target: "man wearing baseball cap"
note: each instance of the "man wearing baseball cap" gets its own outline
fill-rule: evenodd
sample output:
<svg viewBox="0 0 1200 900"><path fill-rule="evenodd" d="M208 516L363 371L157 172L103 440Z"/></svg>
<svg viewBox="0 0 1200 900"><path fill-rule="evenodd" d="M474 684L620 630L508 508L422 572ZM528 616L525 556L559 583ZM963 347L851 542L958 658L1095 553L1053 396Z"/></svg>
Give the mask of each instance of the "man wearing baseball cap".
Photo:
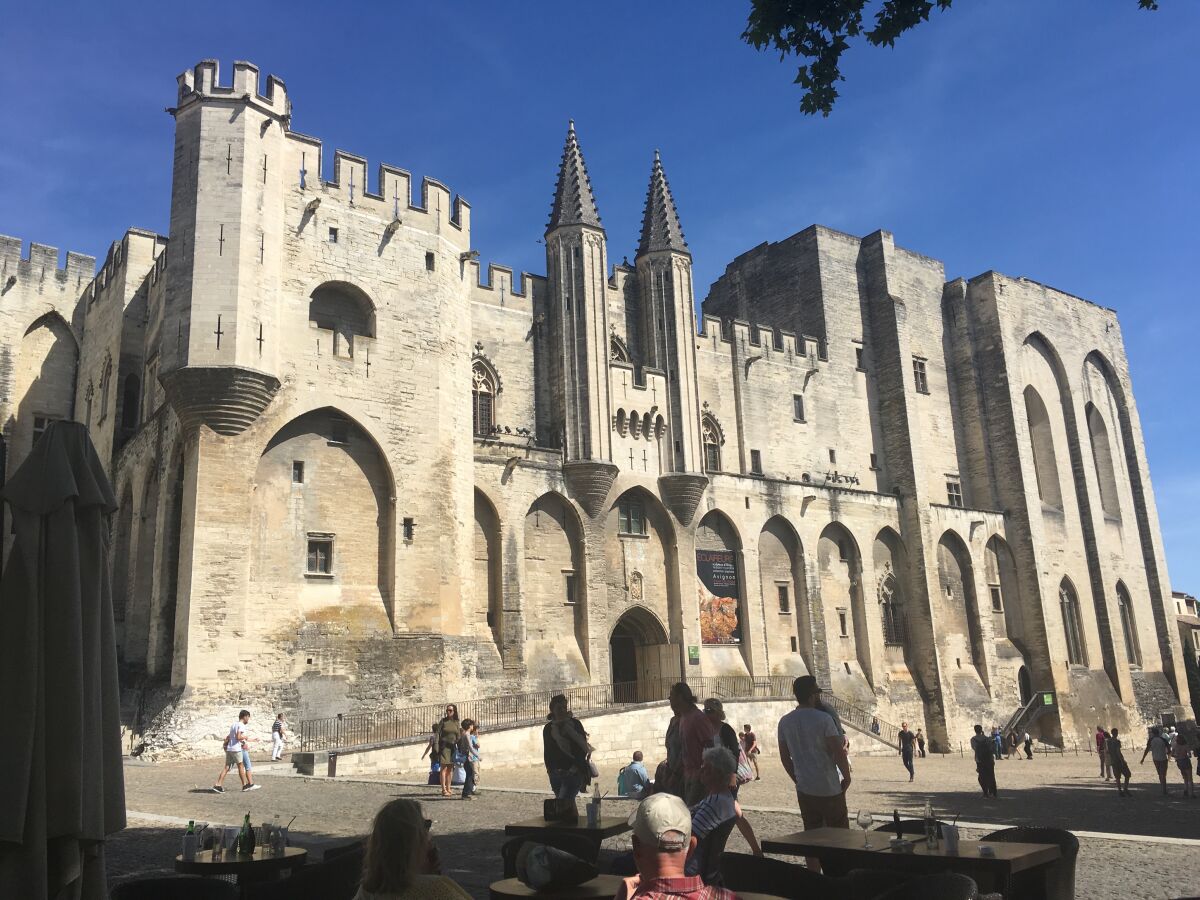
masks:
<svg viewBox="0 0 1200 900"><path fill-rule="evenodd" d="M778 726L778 742L781 759L785 769L796 785L797 795L805 830L827 827L850 828L845 793L851 782L850 768L845 742L832 718L818 706L821 690L813 676L807 675L795 678L793 691L798 707L782 717ZM811 859L808 867L819 869L819 861Z"/></svg>
<svg viewBox="0 0 1200 900"><path fill-rule="evenodd" d="M699 876L686 876L684 870L687 857L697 843L691 832L691 813L682 800L671 794L662 793L653 795L641 802L629 820L633 830L632 837L633 853L639 875L625 880L614 900L672 900L677 897L692 900L737 900L737 894L723 888L705 885Z"/></svg>

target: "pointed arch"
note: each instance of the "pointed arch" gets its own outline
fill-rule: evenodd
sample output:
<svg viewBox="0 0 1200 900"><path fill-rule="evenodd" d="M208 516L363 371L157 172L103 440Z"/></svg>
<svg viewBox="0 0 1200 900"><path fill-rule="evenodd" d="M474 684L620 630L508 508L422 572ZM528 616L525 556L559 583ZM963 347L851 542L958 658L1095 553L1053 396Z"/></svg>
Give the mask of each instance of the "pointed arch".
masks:
<svg viewBox="0 0 1200 900"><path fill-rule="evenodd" d="M974 567L968 545L956 531L949 529L942 534L938 544L938 559L940 592L935 608L941 612L936 618L950 647L962 654L959 659L964 658L973 664L984 686L988 684L987 664L983 644L979 605L975 589Z"/></svg>
<svg viewBox="0 0 1200 900"><path fill-rule="evenodd" d="M1085 407L1085 412L1093 458L1093 463L1100 495L1102 509L1105 515L1120 520L1120 510L1114 464L1108 430L1103 417L1096 405L1089 401Z"/></svg>
<svg viewBox="0 0 1200 900"><path fill-rule="evenodd" d="M496 425L496 401L500 388L500 379L494 368L484 359L477 357L472 360L472 416L473 434L480 437L486 437L492 434Z"/></svg>
<svg viewBox="0 0 1200 900"><path fill-rule="evenodd" d="M902 579L907 570L906 553L902 540L893 528L885 527L876 536L873 551L873 557L876 579L876 599L879 609L885 646L906 647L908 642L907 613L906 605L907 593Z"/></svg>
<svg viewBox="0 0 1200 900"><path fill-rule="evenodd" d="M1139 667L1143 666L1140 644L1138 637L1132 598L1124 582L1119 580L1116 585L1116 592L1119 615L1123 630L1127 661L1130 665Z"/></svg>
<svg viewBox="0 0 1200 900"><path fill-rule="evenodd" d="M792 523L782 515L776 515L765 521L758 538L758 558L762 597L765 605L767 638L773 674L810 674L814 669L811 612L805 575L806 569L804 547Z"/></svg>
<svg viewBox="0 0 1200 900"><path fill-rule="evenodd" d="M623 340L616 334L611 334L609 343L610 361L629 364L631 361L631 357L627 346Z"/></svg>
<svg viewBox="0 0 1200 900"><path fill-rule="evenodd" d="M503 581L503 564L501 547L502 525L494 504L477 486L474 491L474 589L475 605L474 609L476 633L489 635L503 656L507 650L504 634L502 591Z"/></svg>
<svg viewBox="0 0 1200 900"><path fill-rule="evenodd" d="M1059 480L1057 457L1055 450L1051 424L1046 406L1040 394L1033 386L1029 384L1024 391L1024 398L1028 427L1032 449L1035 474L1039 496L1042 501L1060 510L1063 506L1061 487Z"/></svg>
<svg viewBox="0 0 1200 900"><path fill-rule="evenodd" d="M717 419L712 413L706 412L701 416L701 431L703 450L704 471L710 473L718 473L722 471L722 465L721 448L725 442L724 433Z"/></svg>
<svg viewBox="0 0 1200 900"><path fill-rule="evenodd" d="M1069 664L1085 666L1088 664L1087 648L1082 625L1082 619L1077 591L1069 577L1064 576L1059 586L1059 601L1068 659Z"/></svg>
<svg viewBox="0 0 1200 900"><path fill-rule="evenodd" d="M985 546L985 578L988 589L987 603L993 615L1003 615L1004 634L997 627L997 635L1007 637L1028 660L1027 631L1025 623L1025 612L1019 588L1019 580L1012 551L1006 540L998 533L990 537Z"/></svg>
<svg viewBox="0 0 1200 900"><path fill-rule="evenodd" d="M822 604L824 608L830 670L835 678L853 677L852 664L857 663L869 687L874 683L873 664L862 580L863 569L861 552L857 540L841 522L831 522L821 531L817 548L817 564Z"/></svg>
<svg viewBox="0 0 1200 900"><path fill-rule="evenodd" d="M552 491L541 495L529 507L524 520L524 552L522 578L526 661L531 670L537 669L547 686L577 683L590 678L585 650L587 643L587 612L589 601L583 529L576 507L562 494Z"/></svg>

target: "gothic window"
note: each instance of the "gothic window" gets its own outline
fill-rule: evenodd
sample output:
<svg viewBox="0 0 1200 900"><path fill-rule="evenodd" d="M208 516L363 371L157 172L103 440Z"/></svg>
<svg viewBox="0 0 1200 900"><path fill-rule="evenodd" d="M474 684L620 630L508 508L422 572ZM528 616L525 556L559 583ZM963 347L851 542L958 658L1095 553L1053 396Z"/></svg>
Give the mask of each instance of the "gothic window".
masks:
<svg viewBox="0 0 1200 900"><path fill-rule="evenodd" d="M1051 424L1046 406L1037 390L1030 385L1023 390L1036 479L1040 499L1051 506L1062 509L1063 502L1059 478Z"/></svg>
<svg viewBox="0 0 1200 900"><path fill-rule="evenodd" d="M614 335L610 339L610 360L617 362L630 363L629 355L619 338Z"/></svg>
<svg viewBox="0 0 1200 900"><path fill-rule="evenodd" d="M1094 404L1088 403L1086 409L1086 417L1103 512L1107 517L1120 518L1120 509L1117 497L1117 484L1111 446L1107 428L1102 416Z"/></svg>
<svg viewBox="0 0 1200 900"><path fill-rule="evenodd" d="M880 584L879 591L879 598L885 645L901 646L904 642L904 619L900 604L897 580L894 573L888 573Z"/></svg>
<svg viewBox="0 0 1200 900"><path fill-rule="evenodd" d="M1059 596L1069 663L1075 665L1087 665L1087 660L1078 600L1074 587L1068 579L1064 578L1060 585Z"/></svg>
<svg viewBox="0 0 1200 900"><path fill-rule="evenodd" d="M110 387L112 375L112 363L111 356L106 354L105 361L100 382L100 400L99 421L103 422L106 418L109 405Z"/></svg>
<svg viewBox="0 0 1200 900"><path fill-rule="evenodd" d="M644 512L642 504L631 501L624 501L619 504L618 511L618 530L620 534L643 536L647 534Z"/></svg>
<svg viewBox="0 0 1200 900"><path fill-rule="evenodd" d="M626 412L623 408L619 408L615 418L615 429L621 436L625 436L627 432L628 422Z"/></svg>
<svg viewBox="0 0 1200 900"><path fill-rule="evenodd" d="M477 361L472 366L472 393L473 433L478 436L487 436L492 433L495 423L495 398L497 391L496 379L485 365Z"/></svg>
<svg viewBox="0 0 1200 900"><path fill-rule="evenodd" d="M709 416L705 416L702 421L702 439L704 454L704 471L711 473L721 472L721 433L715 421Z"/></svg>
<svg viewBox="0 0 1200 900"><path fill-rule="evenodd" d="M1139 641L1138 641L1131 598L1128 591L1123 582L1117 582L1116 591L1121 623L1123 630L1128 663L1133 666L1142 666L1142 660Z"/></svg>

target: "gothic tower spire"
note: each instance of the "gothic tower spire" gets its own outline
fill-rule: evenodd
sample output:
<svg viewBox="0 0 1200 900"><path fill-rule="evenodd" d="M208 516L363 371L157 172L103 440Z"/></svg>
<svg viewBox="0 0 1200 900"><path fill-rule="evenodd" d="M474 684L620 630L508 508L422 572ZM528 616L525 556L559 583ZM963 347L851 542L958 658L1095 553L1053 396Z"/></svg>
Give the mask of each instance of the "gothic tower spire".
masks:
<svg viewBox="0 0 1200 900"><path fill-rule="evenodd" d="M661 163L660 152L656 149L644 211L642 228L638 255L656 251L667 250L690 255L682 230L673 198Z"/></svg>
<svg viewBox="0 0 1200 900"><path fill-rule="evenodd" d="M563 152L550 219L547 228L547 233L565 225L586 225L603 230L584 159L578 143L573 120L571 120Z"/></svg>

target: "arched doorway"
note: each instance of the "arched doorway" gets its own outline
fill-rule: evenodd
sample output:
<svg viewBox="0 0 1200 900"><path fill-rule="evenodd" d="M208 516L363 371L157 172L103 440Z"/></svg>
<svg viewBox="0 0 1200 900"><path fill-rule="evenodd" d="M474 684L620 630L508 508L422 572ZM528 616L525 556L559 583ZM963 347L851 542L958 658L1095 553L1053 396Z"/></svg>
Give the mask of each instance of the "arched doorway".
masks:
<svg viewBox="0 0 1200 900"><path fill-rule="evenodd" d="M643 607L632 607L619 618L610 635L610 660L614 699L618 702L645 702L661 699L665 696L664 682L672 682L678 679L679 662L677 649L668 643L666 631L655 615Z"/></svg>
<svg viewBox="0 0 1200 900"><path fill-rule="evenodd" d="M1018 672L1018 682L1021 706L1023 707L1029 703L1033 695L1030 675L1027 666L1021 666Z"/></svg>

